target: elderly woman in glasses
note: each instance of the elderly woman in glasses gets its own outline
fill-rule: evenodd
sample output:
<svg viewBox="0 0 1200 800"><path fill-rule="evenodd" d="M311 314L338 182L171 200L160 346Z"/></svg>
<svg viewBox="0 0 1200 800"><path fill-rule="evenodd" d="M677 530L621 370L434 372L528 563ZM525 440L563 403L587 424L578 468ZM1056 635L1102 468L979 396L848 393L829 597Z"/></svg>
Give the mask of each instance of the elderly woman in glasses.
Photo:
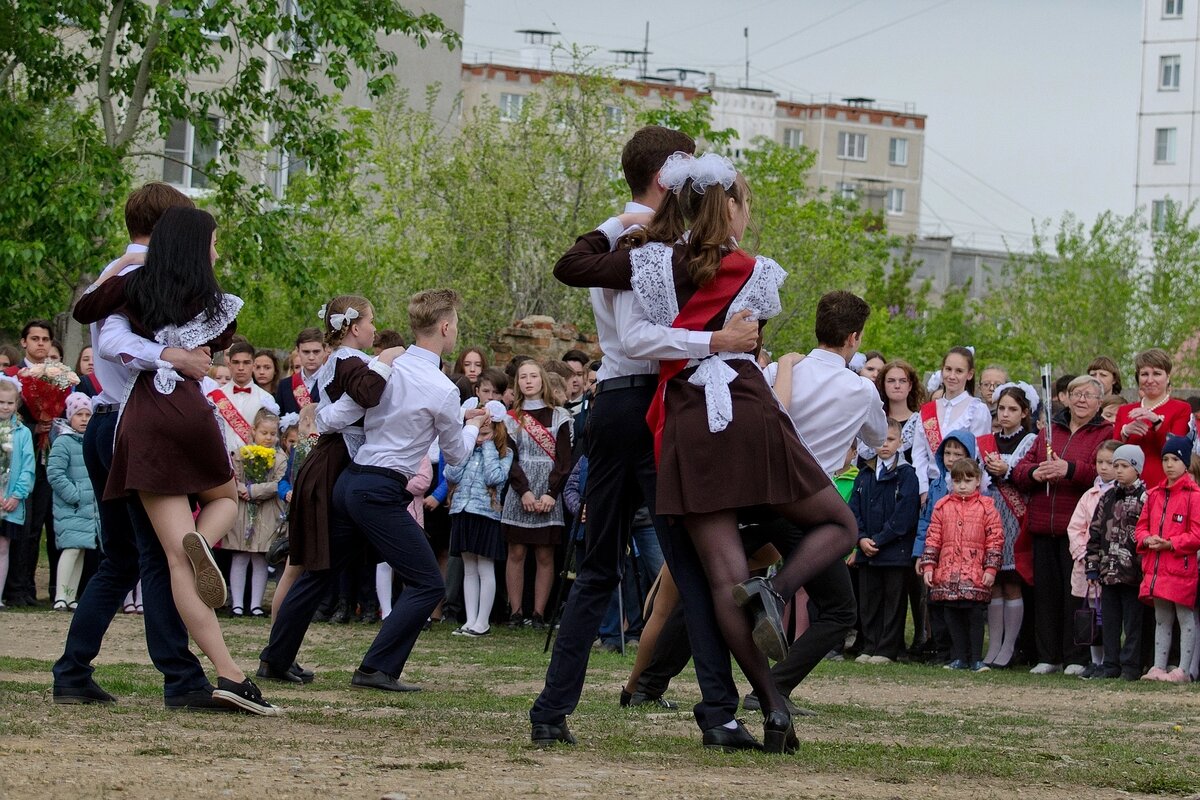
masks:
<svg viewBox="0 0 1200 800"><path fill-rule="evenodd" d="M1071 618L1081 602L1071 594L1071 576L1073 561L1068 548L1067 527L1075 507L1083 493L1092 486L1096 477L1095 454L1100 445L1111 436L1112 429L1099 413L1103 387L1098 379L1084 374L1068 384L1068 405L1053 418L1049 430L1041 431L1031 450L1013 469L1012 479L1018 488L1030 495L1027 511L1027 527L1032 543L1032 571L1035 606L1035 635L1038 662L1031 672L1038 674L1065 671L1073 675L1083 670L1087 650L1074 644Z"/></svg>
<svg viewBox="0 0 1200 800"><path fill-rule="evenodd" d="M1165 480L1161 462L1162 449L1168 434L1187 436L1192 411L1188 402L1170 397L1171 358L1164 350L1153 348L1138 354L1134 361L1140 400L1120 407L1114 424L1113 438L1141 447L1145 458L1145 465L1141 476L1147 488L1154 488Z"/></svg>

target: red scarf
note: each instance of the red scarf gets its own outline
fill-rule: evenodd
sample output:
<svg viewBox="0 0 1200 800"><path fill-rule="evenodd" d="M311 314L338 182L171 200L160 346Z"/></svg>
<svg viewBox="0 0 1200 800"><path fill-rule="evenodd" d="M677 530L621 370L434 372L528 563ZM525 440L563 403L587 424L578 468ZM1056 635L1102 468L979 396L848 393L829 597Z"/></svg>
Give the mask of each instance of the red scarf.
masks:
<svg viewBox="0 0 1200 800"><path fill-rule="evenodd" d="M222 389L218 388L211 391L208 395L214 404L222 418L238 436L247 444L252 444L254 440L253 429L237 409Z"/></svg>
<svg viewBox="0 0 1200 800"><path fill-rule="evenodd" d="M735 251L725 256L714 279L696 291L672 323L671 328L701 330L724 308L729 305L750 278L756 263L755 259L742 251ZM657 466L661 453L661 442L666 418L665 393L667 383L686 367L689 359L661 360L659 379L654 398L645 418L654 438L655 461Z"/></svg>

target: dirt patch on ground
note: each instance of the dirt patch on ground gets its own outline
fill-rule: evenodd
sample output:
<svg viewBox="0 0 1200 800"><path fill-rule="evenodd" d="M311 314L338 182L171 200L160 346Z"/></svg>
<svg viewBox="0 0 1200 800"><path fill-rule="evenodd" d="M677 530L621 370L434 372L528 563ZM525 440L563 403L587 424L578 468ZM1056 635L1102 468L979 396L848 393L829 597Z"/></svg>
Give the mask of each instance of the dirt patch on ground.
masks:
<svg viewBox="0 0 1200 800"><path fill-rule="evenodd" d="M968 800L1019 795L1048 798L1164 796L1089 787L1075 779L1026 781L1017 778L980 781L938 771L915 755L905 774L879 775L866 768L817 769L802 758L710 754L695 746L699 735L687 711L644 714L632 718L609 710L577 715L571 722L582 743L576 748L536 751L527 747L526 701L541 687L541 666L463 666L485 653L444 635L423 638L412 661L422 680L439 688L437 700L351 692L343 683L375 630L315 626L305 652L323 655L318 683L302 690L269 686L269 696L291 711L283 720L167 712L156 694L139 618L118 616L106 639L97 676L122 697L117 707L54 706L46 664L59 656L70 617L64 614L0 612L0 654L11 660L0 672L0 796L22 799L100 797L304 798L601 797L909 798L930 797ZM1200 722L1200 692L1148 693L1109 683L1090 691L1058 677L1034 686L987 683L926 671L921 681L899 682L883 668L856 672L855 677L815 675L793 699L822 708L818 722L799 723L801 739L828 747L869 738L883 746L912 745L921 714L929 713L931 727L969 723L980 714L1032 715L1052 731L1097 714L1120 719L1125 730L1139 726L1139 711L1160 712L1144 725L1163 729L1163 708L1173 709L1190 731ZM630 660L597 658L583 702L612 704ZM226 625L236 658L250 665L268 630L266 621L237 621ZM681 680L674 694L686 710L698 697L693 684ZM918 718L907 728L882 728L888 716ZM1194 760L1200 749L1190 736L1180 744ZM480 708L458 703L458 693L478 699ZM627 748L613 731L631 731ZM760 723L756 715L746 721L757 734ZM489 689L479 686L485 668Z"/></svg>

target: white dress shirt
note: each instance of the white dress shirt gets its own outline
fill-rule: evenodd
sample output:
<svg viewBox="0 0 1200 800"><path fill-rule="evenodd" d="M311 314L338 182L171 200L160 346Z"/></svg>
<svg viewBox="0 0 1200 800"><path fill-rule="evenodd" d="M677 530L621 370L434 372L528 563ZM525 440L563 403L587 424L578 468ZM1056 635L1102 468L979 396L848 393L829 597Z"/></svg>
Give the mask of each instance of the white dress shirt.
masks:
<svg viewBox="0 0 1200 800"><path fill-rule="evenodd" d="M967 430L977 437L992 432L992 417L985 403L964 391L951 400L945 397L935 400L940 431L943 439L951 432L957 430ZM913 448L913 466L917 473L921 495L927 493L930 480L936 477L938 469L934 452L930 448L924 428L920 427ZM985 470L981 487L986 489L990 484L989 475Z"/></svg>
<svg viewBox="0 0 1200 800"><path fill-rule="evenodd" d="M127 319L123 316L115 315L89 325L90 339L94 347L93 371L101 389L93 399L93 405L122 403L127 395L128 388L141 370L153 370L157 368L156 363L165 347L132 333ZM131 243L127 247L125 255L146 253L149 249L144 245ZM127 275L141 266L134 264L123 269L119 274ZM105 267L105 271L113 265L115 261Z"/></svg>
<svg viewBox="0 0 1200 800"><path fill-rule="evenodd" d="M652 324L642 312L633 292L591 288L589 292L597 329L597 334L603 357L597 380L602 381L613 377L646 374L655 375L658 371L658 359L703 358L710 354L711 333L673 329ZM626 230L615 216L597 228L606 234L612 247ZM655 210L635 202L627 202L624 213L651 212Z"/></svg>
<svg viewBox="0 0 1200 800"><path fill-rule="evenodd" d="M856 374L848 368L844 359L838 354L818 348L813 350L793 368L791 400L787 408L801 438L809 448L825 473L830 476L844 466L847 452L857 437L874 447L881 446L887 435L887 420L878 391L873 382Z"/></svg>
<svg viewBox="0 0 1200 800"><path fill-rule="evenodd" d="M234 407L253 429L255 417L260 409L265 408L278 416L280 408L273 396L252 381L245 387L238 387L233 381L222 387L222 391L229 399ZM246 443L221 416L221 424L227 449L231 452L237 451ZM236 392L235 388L249 388L251 392Z"/></svg>
<svg viewBox="0 0 1200 800"><path fill-rule="evenodd" d="M472 454L478 432L475 426L463 426L459 389L441 372L441 360L438 355L420 347L411 346L392 363L392 371L378 405L366 410L364 425L366 440L353 459L356 464L385 468L398 472L409 478L416 474L435 440L439 444L444 465L460 465Z"/></svg>

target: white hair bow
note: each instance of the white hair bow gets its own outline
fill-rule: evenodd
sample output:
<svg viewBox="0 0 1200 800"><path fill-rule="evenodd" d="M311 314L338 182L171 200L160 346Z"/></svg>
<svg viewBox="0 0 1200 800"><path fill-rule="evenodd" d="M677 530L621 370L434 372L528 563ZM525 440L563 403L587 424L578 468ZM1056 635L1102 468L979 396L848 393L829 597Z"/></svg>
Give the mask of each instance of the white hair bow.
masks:
<svg viewBox="0 0 1200 800"><path fill-rule="evenodd" d="M698 158L683 152L677 152L669 156L659 172L658 182L664 188L678 194L690 178L692 182L692 189L701 195L711 186L718 184L727 190L732 186L736 178L737 172L732 162L726 157L713 153L706 153Z"/></svg>
<svg viewBox="0 0 1200 800"><path fill-rule="evenodd" d="M6 374L0 373L0 382L7 382L12 384L17 387L19 391L22 387L21 381L19 379Z"/></svg>
<svg viewBox="0 0 1200 800"><path fill-rule="evenodd" d="M856 352L852 357L848 363L848 368L857 374L861 374L862 369L864 368L867 362L865 355L860 352Z"/></svg>
<svg viewBox="0 0 1200 800"><path fill-rule="evenodd" d="M507 417L507 410L502 402L495 400L490 400L485 404L484 408L489 414L492 422L501 422Z"/></svg>
<svg viewBox="0 0 1200 800"><path fill-rule="evenodd" d="M1013 388L1020 390L1025 396L1029 405L1031 410L1031 414L1036 415L1040 404L1040 399L1037 392L1032 385L1025 382L1008 382L1002 384L995 389L992 396L994 401L999 398L1000 394L1006 389Z"/></svg>
<svg viewBox="0 0 1200 800"><path fill-rule="evenodd" d="M320 308L317 315L320 320L324 321L326 317L327 312L328 304L323 304Z"/></svg>
<svg viewBox="0 0 1200 800"><path fill-rule="evenodd" d="M932 373L929 377L926 384L926 389L929 394L931 394L941 388L942 384L942 375L940 370Z"/></svg>
<svg viewBox="0 0 1200 800"><path fill-rule="evenodd" d="M279 427L282 434L294 426L298 425L299 419L299 414L296 412L291 412L282 416L279 421Z"/></svg>
<svg viewBox="0 0 1200 800"><path fill-rule="evenodd" d="M349 326L352 322L360 316L359 312L352 307L347 307L344 312L331 314L328 320L330 326L333 331L339 331Z"/></svg>

